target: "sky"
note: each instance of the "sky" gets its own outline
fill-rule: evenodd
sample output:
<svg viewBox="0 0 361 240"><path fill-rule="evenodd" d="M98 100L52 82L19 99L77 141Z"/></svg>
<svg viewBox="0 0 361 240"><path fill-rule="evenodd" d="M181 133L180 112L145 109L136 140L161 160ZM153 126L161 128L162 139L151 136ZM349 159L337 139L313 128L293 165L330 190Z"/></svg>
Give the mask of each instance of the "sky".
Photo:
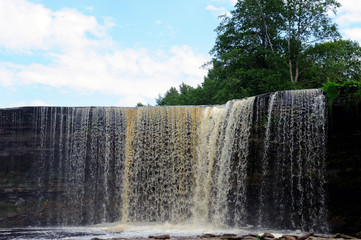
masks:
<svg viewBox="0 0 361 240"><path fill-rule="evenodd" d="M134 107L138 102L155 106L155 99L171 87L177 87L183 82L194 87L202 83L207 70L200 67L212 58L209 53L215 43L216 35L214 30L220 23L219 15L225 14L229 15L237 0L0 0L0 108L27 106L113 106ZM358 40L361 44L361 0L339 0L342 6L334 18L344 39Z"/></svg>

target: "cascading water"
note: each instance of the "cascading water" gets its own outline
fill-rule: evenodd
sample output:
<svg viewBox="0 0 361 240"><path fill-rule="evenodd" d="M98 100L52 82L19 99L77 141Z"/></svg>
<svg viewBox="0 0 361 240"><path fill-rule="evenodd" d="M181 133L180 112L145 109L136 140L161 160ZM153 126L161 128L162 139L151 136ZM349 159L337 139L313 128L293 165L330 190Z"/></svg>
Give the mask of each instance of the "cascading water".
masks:
<svg viewBox="0 0 361 240"><path fill-rule="evenodd" d="M25 118L29 120L32 133L16 132L16 139L32 134L34 144L32 170L38 174L33 179L35 191L28 201L32 201L37 225L79 225L118 221L129 222L160 222L210 224L223 228L231 226L240 227L250 224L262 227L270 227L278 229L326 230L326 200L324 186L326 131L326 100L321 90L302 90L298 91L287 91L230 101L226 105L212 106L124 108L91 107L87 108L53 107L19 108L15 115L6 109L0 111L0 129L22 126Z"/></svg>
<svg viewBox="0 0 361 240"><path fill-rule="evenodd" d="M264 119L264 135L262 145L259 149L263 149L259 155L261 160L261 184L258 199L258 219L256 225L287 228L316 229L327 230L325 206L324 174L325 172L326 126L325 122L327 113L325 103L325 99L320 90L301 90L299 91L287 91L271 94L269 98L266 115L262 117L263 112L259 113L258 119Z"/></svg>
<svg viewBox="0 0 361 240"><path fill-rule="evenodd" d="M203 115L199 131L199 139L196 175L195 181L196 187L194 192L193 211L194 221L199 222L206 223L210 222L224 227L230 224L240 223L244 223L246 212L245 206L246 196L246 180L247 174L246 170L248 151L248 140L250 133L252 121L254 97L251 98L229 102L224 106L208 107L203 111Z"/></svg>

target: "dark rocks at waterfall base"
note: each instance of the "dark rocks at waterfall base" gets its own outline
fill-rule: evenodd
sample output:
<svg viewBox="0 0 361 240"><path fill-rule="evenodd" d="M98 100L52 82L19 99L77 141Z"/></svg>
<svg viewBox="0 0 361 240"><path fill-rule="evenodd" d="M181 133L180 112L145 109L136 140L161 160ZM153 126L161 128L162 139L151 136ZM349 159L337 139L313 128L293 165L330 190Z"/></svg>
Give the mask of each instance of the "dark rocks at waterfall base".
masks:
<svg viewBox="0 0 361 240"><path fill-rule="evenodd" d="M147 238L158 239L170 239L170 235L168 234L164 234L166 235L162 235L150 236Z"/></svg>
<svg viewBox="0 0 361 240"><path fill-rule="evenodd" d="M231 240L335 240L354 239L356 240L361 238L354 237L339 233L332 235L328 235L316 234L312 232L300 236L294 235L283 235L280 237L276 237L270 233L265 233L262 235L249 234L247 235L225 234L219 235L208 233L195 237L172 237L169 235L150 236L147 238L133 238L138 240L155 239L164 239L187 240L199 240L203 239L218 240L226 240L224 239ZM123 239L132 240L131 238L93 238L90 240L119 240Z"/></svg>

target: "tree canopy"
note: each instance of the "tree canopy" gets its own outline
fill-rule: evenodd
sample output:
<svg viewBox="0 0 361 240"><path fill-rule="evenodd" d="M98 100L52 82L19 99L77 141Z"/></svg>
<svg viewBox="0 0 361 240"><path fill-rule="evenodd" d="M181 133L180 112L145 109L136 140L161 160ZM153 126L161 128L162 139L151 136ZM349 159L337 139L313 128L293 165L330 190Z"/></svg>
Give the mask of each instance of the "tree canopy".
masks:
<svg viewBox="0 0 361 240"><path fill-rule="evenodd" d="M157 99L157 105L221 104L231 99L241 98L262 93L289 89L310 88L320 88L328 79L339 82L353 80L360 81L361 61L361 48L357 42L349 40L342 40L336 26L328 14L331 11L335 12L340 5L336 0L239 0L232 12L230 17L223 16L220 24L216 29L217 37L214 46L210 52L213 57L211 61L204 66L208 68L208 73L201 85L195 88L182 83L178 90L173 87Z"/></svg>

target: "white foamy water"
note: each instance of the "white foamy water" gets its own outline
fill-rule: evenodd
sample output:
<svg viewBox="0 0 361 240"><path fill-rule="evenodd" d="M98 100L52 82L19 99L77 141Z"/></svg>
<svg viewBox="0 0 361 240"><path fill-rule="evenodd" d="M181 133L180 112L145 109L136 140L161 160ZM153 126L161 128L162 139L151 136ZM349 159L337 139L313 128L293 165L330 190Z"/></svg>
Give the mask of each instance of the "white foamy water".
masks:
<svg viewBox="0 0 361 240"><path fill-rule="evenodd" d="M196 237L208 233L219 235L232 233L237 235L256 234L262 235L265 232L269 232L278 237L284 234L288 234L299 235L303 234L300 230L292 231L280 231L268 229L257 229L250 226L242 228L217 228L212 225L181 224L159 223L134 223L124 224L120 222L113 223L107 223L90 226L80 227L66 227L42 228L0 229L0 240L6 239L29 240L35 239L40 240L56 239L77 240L88 240L95 237L100 239L113 238L147 238L150 236L154 236L168 234L173 238L182 237Z"/></svg>

